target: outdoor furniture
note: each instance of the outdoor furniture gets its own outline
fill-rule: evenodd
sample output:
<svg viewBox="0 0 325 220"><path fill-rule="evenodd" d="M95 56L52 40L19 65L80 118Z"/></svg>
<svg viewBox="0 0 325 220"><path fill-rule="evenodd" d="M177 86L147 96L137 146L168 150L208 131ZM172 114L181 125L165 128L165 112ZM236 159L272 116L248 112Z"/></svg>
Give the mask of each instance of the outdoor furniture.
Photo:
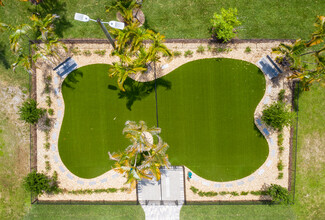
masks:
<svg viewBox="0 0 325 220"><path fill-rule="evenodd" d="M270 135L269 131L265 128L264 127L263 131L265 134L265 135L269 136Z"/></svg>
<svg viewBox="0 0 325 220"><path fill-rule="evenodd" d="M70 57L68 58L53 69L61 78L67 75L73 71L74 70L78 68L78 66L74 59Z"/></svg>
<svg viewBox="0 0 325 220"><path fill-rule="evenodd" d="M261 119L257 119L256 121L259 126L263 126L262 125Z"/></svg>
<svg viewBox="0 0 325 220"><path fill-rule="evenodd" d="M263 57L257 62L257 66L263 71L263 73L269 77L269 79L272 79L278 76L282 71L271 58L267 55L266 57Z"/></svg>

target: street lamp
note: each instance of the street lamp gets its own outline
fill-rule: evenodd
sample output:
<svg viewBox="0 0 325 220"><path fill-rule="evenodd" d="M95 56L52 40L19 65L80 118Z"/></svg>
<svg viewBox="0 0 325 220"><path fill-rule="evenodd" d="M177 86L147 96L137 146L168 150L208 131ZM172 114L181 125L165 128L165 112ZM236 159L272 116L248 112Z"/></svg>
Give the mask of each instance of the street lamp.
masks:
<svg viewBox="0 0 325 220"><path fill-rule="evenodd" d="M74 19L80 21L84 22L93 21L98 23L106 36L113 47L115 50L115 44L113 39L104 25L104 23L109 24L110 27L118 29L123 30L125 25L123 22L113 21L106 22L102 22L99 18L96 20L89 18L89 16L83 14L77 13L75 13Z"/></svg>

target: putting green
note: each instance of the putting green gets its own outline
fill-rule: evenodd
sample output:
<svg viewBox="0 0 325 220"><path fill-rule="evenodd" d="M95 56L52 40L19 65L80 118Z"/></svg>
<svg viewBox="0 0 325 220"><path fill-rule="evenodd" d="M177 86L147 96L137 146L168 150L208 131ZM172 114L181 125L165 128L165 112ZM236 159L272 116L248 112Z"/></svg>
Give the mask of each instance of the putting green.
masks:
<svg viewBox="0 0 325 220"><path fill-rule="evenodd" d="M227 181L241 178L250 174L263 164L268 154L268 148L266 140L256 128L253 119L254 110L265 92L265 80L263 75L255 65L242 61L230 59L206 59L190 62L180 67L164 77L157 80L158 113L159 125L162 129L162 137L170 146L167 152L173 165L185 165L204 178L216 181ZM107 152L122 150L130 144L123 136L122 132L125 121L130 120L138 121L143 119L150 126L156 125L156 108L154 86L154 82L140 83L128 79L126 83L127 93L121 93L116 87L115 80L108 77L107 72L109 65L97 64L83 67L71 73L65 80L62 86L62 91L65 104L65 112L59 138L59 151L62 161L71 172L80 177L91 178L101 175L110 169L113 162L109 160Z"/></svg>

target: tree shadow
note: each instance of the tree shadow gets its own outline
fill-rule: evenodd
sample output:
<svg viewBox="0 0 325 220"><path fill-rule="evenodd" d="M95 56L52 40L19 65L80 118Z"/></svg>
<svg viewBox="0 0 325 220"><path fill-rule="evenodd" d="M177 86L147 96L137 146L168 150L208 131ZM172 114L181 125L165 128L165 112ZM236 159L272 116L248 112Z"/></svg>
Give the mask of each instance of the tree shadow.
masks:
<svg viewBox="0 0 325 220"><path fill-rule="evenodd" d="M67 3L56 0L43 0L41 4L40 4L35 7L28 9L31 13L34 13L38 15L43 18L48 14L55 14L60 16L60 17L55 23L56 25L55 32L61 39L63 36L63 32L67 29L73 26L68 20L66 17L66 11L67 13L66 4Z"/></svg>
<svg viewBox="0 0 325 220"><path fill-rule="evenodd" d="M81 77L83 77L83 72L78 69L77 69L73 71L64 79L64 81L62 83L62 87L66 87L71 89L75 89L75 85L80 81L76 78Z"/></svg>
<svg viewBox="0 0 325 220"><path fill-rule="evenodd" d="M6 50L6 45L4 43L0 42L0 60L3 65L6 69L10 69L11 67L11 66L8 60L7 61Z"/></svg>
<svg viewBox="0 0 325 220"><path fill-rule="evenodd" d="M126 106L131 112L132 105L133 105L135 101L140 101L144 98L148 96L153 92L155 91L155 81L147 82L139 82L134 80L130 78L127 78L124 84L125 91L120 91L116 86L112 85L108 85L108 89L118 91L118 95L117 93L119 99L127 99ZM172 85L170 81L160 78L156 80L156 84L157 88L162 87L166 89L171 89Z"/></svg>

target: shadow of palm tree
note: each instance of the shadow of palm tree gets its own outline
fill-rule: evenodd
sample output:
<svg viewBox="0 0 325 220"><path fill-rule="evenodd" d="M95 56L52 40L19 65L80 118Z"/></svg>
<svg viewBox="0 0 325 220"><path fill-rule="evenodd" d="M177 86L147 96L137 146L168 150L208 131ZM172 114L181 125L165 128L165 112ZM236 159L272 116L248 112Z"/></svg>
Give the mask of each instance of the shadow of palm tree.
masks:
<svg viewBox="0 0 325 220"><path fill-rule="evenodd" d="M155 81L147 82L141 82L135 81L128 77L124 84L125 91L124 92L119 90L118 89L117 87L112 85L108 85L108 89L118 91L118 95L119 99L124 99L124 97L127 101L125 106L130 110L135 101L139 101L148 96L153 92L155 91ZM167 80L160 78L156 80L156 84L157 88L160 86L165 88L167 89L171 89L171 82Z"/></svg>
<svg viewBox="0 0 325 220"><path fill-rule="evenodd" d="M62 83L62 87L70 88L71 89L75 89L75 85L80 81L76 78L80 77L83 77L83 72L78 69L76 69L67 76Z"/></svg>
<svg viewBox="0 0 325 220"><path fill-rule="evenodd" d="M7 61L6 50L6 45L4 43L0 42L0 60L3 65L6 69L10 69L11 66L8 60Z"/></svg>
<svg viewBox="0 0 325 220"><path fill-rule="evenodd" d="M55 24L56 24L55 32L61 39L63 36L63 32L67 29L71 27L72 27L72 25L68 20L66 17L66 11L67 11L66 7L66 3L61 1L55 0L44 0L39 4L35 7L29 9L30 12L38 15L42 17L44 17L48 14L55 14L60 16L60 19L56 20Z"/></svg>

